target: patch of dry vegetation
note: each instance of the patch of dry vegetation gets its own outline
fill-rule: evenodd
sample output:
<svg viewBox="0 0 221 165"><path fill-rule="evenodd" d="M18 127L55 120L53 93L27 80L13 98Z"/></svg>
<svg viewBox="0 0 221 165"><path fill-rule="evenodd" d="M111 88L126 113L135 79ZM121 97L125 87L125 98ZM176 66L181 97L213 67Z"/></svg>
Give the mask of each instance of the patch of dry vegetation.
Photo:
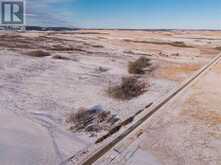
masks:
<svg viewBox="0 0 221 165"><path fill-rule="evenodd" d="M198 99L200 98L198 94L196 93L189 98L185 101L185 107L184 105L183 110L179 115L183 117L184 116L189 118L190 117L195 121L197 121L211 126L220 125L221 123L221 113L215 109L210 107L214 107L214 105L209 105L207 104L211 102L211 100L215 100L216 96L208 96L208 97L205 103ZM215 105L216 107L216 104ZM209 107L211 108L208 108Z"/></svg>
<svg viewBox="0 0 221 165"><path fill-rule="evenodd" d="M117 115L112 115L110 111L107 112L103 110L100 106L95 106L95 107L88 109L83 107L79 109L76 113L72 113L67 117L66 122L72 125L70 128L72 131L77 132L83 132L90 133L92 137L101 131L109 131L119 120L120 119L115 116Z"/></svg>
<svg viewBox="0 0 221 165"><path fill-rule="evenodd" d="M214 49L221 51L221 46L219 46Z"/></svg>
<svg viewBox="0 0 221 165"><path fill-rule="evenodd" d="M170 45L175 47L188 48L192 48L192 46L187 45L183 42L177 41L176 42L168 43Z"/></svg>
<svg viewBox="0 0 221 165"><path fill-rule="evenodd" d="M93 44L89 42L83 42L83 45L87 47L98 48L104 48L104 46L99 44ZM88 39L89 41L89 38Z"/></svg>
<svg viewBox="0 0 221 165"><path fill-rule="evenodd" d="M90 45L94 48L104 48L104 46L102 45Z"/></svg>
<svg viewBox="0 0 221 165"><path fill-rule="evenodd" d="M170 64L168 65L167 63L167 66L160 68L157 76L161 76L159 77L164 78L171 80L178 81L182 81L185 75L187 75L191 74L196 71L200 69L201 67L201 65L197 64Z"/></svg>
<svg viewBox="0 0 221 165"><path fill-rule="evenodd" d="M69 58L64 56L58 55L56 55L52 57L53 59L62 60L72 60Z"/></svg>
<svg viewBox="0 0 221 165"><path fill-rule="evenodd" d="M31 48L35 49L36 48L36 44L30 44L31 40L30 42L31 39L15 34L5 34L0 36L0 47L9 48L13 48L17 49L19 48L24 49Z"/></svg>
<svg viewBox="0 0 221 165"><path fill-rule="evenodd" d="M26 55L34 57L44 57L52 55L48 52L41 50L33 50L35 51L31 51L27 53L26 54Z"/></svg>
<svg viewBox="0 0 221 165"><path fill-rule="evenodd" d="M221 124L221 115L219 113L211 111L195 111L190 114L193 118L194 118L201 121L209 123L213 125L216 125Z"/></svg>
<svg viewBox="0 0 221 165"><path fill-rule="evenodd" d="M145 57L140 57L140 58L133 62L129 62L128 67L128 72L132 74L143 74L145 73L144 69L147 67L151 66L151 64L150 59L149 59Z"/></svg>
<svg viewBox="0 0 221 165"><path fill-rule="evenodd" d="M50 50L57 51L73 51L74 49L74 48L61 45L55 45L51 48L50 49Z"/></svg>
<svg viewBox="0 0 221 165"><path fill-rule="evenodd" d="M122 80L121 84L113 87L109 87L108 92L109 95L114 98L124 100L129 100L135 97L137 97L144 93L146 89L147 86L145 82L141 81L140 81L135 77L123 77Z"/></svg>
<svg viewBox="0 0 221 165"><path fill-rule="evenodd" d="M219 48L220 47L216 48L199 48L200 50L200 54L203 55L215 55L219 53L220 50L221 52L221 47Z"/></svg>
<svg viewBox="0 0 221 165"><path fill-rule="evenodd" d="M130 50L126 50L124 51L123 52L123 53L128 54L140 56L152 56L154 55L143 52L137 52Z"/></svg>
<svg viewBox="0 0 221 165"><path fill-rule="evenodd" d="M47 48L50 50L59 52L63 52L67 51L65 52L76 51L78 52L89 53L87 54L91 53L93 53L87 50L83 48L85 47L79 46L81 45L75 46L77 45L73 46L67 46L59 45L55 45L50 48Z"/></svg>
<svg viewBox="0 0 221 165"><path fill-rule="evenodd" d="M108 35L110 33L100 32L77 32L72 34L76 34L89 35Z"/></svg>
<svg viewBox="0 0 221 165"><path fill-rule="evenodd" d="M100 66L97 68L96 67L96 71L100 73L106 72L110 69Z"/></svg>
<svg viewBox="0 0 221 165"><path fill-rule="evenodd" d="M75 40L71 40L60 38L53 37L49 37L44 35L36 37L28 37L20 35L12 34L3 34L5 35L0 35L0 47L10 48L19 49L39 49L57 51L83 51L79 48L82 44L81 41ZM49 44L44 44L46 43L51 43Z"/></svg>
<svg viewBox="0 0 221 165"><path fill-rule="evenodd" d="M124 41L129 42L137 43L148 44L163 45L168 45L176 47L189 48L194 48L191 46L187 45L183 42L182 41L170 42L153 41L140 41L136 40L124 39Z"/></svg>

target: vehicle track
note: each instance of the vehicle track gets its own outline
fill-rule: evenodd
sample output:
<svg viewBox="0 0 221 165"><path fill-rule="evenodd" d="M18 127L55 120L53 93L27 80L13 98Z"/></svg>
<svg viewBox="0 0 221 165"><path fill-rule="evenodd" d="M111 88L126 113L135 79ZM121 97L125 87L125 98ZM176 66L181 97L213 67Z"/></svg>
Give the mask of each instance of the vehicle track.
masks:
<svg viewBox="0 0 221 165"><path fill-rule="evenodd" d="M206 65L201 69L195 73L192 77L183 82L180 86L172 91L166 96L163 99L151 106L149 111L147 112L144 111L140 118L131 126L126 130L122 133L116 137L106 141L100 148L97 148L85 157L80 160L80 161L76 163L79 165L90 165L94 163L104 155L110 150L117 144L121 141L125 139L128 135L134 131L149 118L162 107L181 92L188 87L196 80L197 80L221 59L221 53L214 58ZM71 162L73 156L66 160L66 163Z"/></svg>

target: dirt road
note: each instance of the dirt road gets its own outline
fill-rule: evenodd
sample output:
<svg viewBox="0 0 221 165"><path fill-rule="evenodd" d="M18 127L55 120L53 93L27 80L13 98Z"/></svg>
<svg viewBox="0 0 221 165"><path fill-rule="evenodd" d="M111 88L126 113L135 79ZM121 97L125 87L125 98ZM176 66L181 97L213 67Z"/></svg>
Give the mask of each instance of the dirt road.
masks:
<svg viewBox="0 0 221 165"><path fill-rule="evenodd" d="M221 156L221 119L220 102L221 90L220 86L221 76L221 61L215 65L199 79L194 82L190 87L183 91L176 97L166 104L124 141L115 147L95 164L125 164L130 165L134 164L157 165L188 165L192 164L197 165L217 165L221 164L220 154Z"/></svg>

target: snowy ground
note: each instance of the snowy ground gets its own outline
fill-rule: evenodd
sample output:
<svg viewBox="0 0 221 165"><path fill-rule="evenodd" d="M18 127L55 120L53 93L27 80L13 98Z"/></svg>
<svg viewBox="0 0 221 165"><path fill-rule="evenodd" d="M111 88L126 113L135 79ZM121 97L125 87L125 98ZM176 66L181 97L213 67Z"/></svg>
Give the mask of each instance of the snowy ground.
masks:
<svg viewBox="0 0 221 165"><path fill-rule="evenodd" d="M106 110L118 115L122 120L162 97L181 82L213 57L218 52L214 48L219 42L216 38L208 43L207 38L212 37L212 33L199 34L197 32L182 40L196 47L193 48L180 48L167 45L136 43L128 43L124 39L143 40L149 40L176 41L187 34L178 34L174 32L170 34L158 32L102 31L85 31L81 32L61 33L30 32L24 33L0 33L0 121L1 123L0 130L2 134L0 138L0 163L5 165L46 164L50 165L59 164L76 153L93 145L97 137L90 138L88 134L80 133L73 133L69 130L65 121L66 115L71 112L75 112L80 107L91 107L96 105L100 105ZM143 55L149 56L156 70L141 77L150 83L150 87L146 93L129 101L120 101L109 97L106 93L106 91L110 85L119 83L123 76L128 76L127 67L128 62L134 60ZM42 58L32 57L25 55L28 51L37 49L48 50L52 56ZM70 58L70 60L58 60L53 58L54 54ZM71 48L69 51L53 49L60 46ZM200 39L200 43L190 37L197 37L201 36L207 39ZM105 73L99 70L100 67L105 68ZM179 53L179 56L174 57L173 53Z"/></svg>

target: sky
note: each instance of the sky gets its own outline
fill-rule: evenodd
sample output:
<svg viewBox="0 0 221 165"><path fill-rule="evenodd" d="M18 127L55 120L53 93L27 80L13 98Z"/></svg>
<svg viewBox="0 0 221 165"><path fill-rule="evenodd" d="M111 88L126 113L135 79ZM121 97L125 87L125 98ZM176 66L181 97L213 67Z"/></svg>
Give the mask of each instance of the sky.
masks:
<svg viewBox="0 0 221 165"><path fill-rule="evenodd" d="M26 0L26 19L28 25L53 26L69 26L87 28L117 28L150 29L155 28L160 29L164 28L168 29L172 28L183 29L221 29L221 0Z"/></svg>

